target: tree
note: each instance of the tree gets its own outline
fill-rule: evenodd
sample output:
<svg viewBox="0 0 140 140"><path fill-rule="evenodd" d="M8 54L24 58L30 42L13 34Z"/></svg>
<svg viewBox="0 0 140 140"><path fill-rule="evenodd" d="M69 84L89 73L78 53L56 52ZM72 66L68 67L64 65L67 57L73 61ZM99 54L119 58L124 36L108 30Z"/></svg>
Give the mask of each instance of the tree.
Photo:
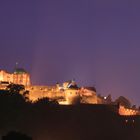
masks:
<svg viewBox="0 0 140 140"><path fill-rule="evenodd" d="M29 101L29 91L27 90L25 90L22 95L23 95L23 96L25 100L25 101Z"/></svg>
<svg viewBox="0 0 140 140"><path fill-rule="evenodd" d="M29 101L29 91L27 90L25 90L25 86L24 85L14 84L9 84L6 89L8 91L9 91L10 94L21 94L25 100L25 101Z"/></svg>
<svg viewBox="0 0 140 140"><path fill-rule="evenodd" d="M2 136L2 140L32 140L32 138L24 134L18 132L13 131L9 132L6 136Z"/></svg>
<svg viewBox="0 0 140 140"><path fill-rule="evenodd" d="M25 89L24 85L14 84L9 84L6 89L11 93L20 93L20 91L24 91Z"/></svg>
<svg viewBox="0 0 140 140"><path fill-rule="evenodd" d="M58 102L55 100L50 100L49 98L45 97L44 98L38 99L34 104L38 106L43 106L50 105L48 106L53 105L58 105Z"/></svg>

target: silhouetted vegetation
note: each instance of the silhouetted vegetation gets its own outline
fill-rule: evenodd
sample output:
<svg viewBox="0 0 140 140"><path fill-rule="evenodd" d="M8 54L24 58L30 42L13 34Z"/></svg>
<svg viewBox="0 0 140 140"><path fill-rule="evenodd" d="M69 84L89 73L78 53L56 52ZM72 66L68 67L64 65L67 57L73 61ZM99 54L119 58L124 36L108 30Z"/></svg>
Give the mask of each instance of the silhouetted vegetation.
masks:
<svg viewBox="0 0 140 140"><path fill-rule="evenodd" d="M13 84L9 84L7 87L7 90L11 93L19 93L21 91L25 90L25 89L24 85Z"/></svg>
<svg viewBox="0 0 140 140"><path fill-rule="evenodd" d="M73 106L61 106L54 100L50 100L47 98L39 99L36 103L32 103L26 100L23 95L17 94L19 93L13 89L12 92L0 90L0 134L3 135L7 134L11 130L15 131L22 132L31 136L32 136L33 140L46 140L50 139L55 140L105 140L103 139L112 140L140 140L140 116L126 117L122 117L117 114L117 106L113 105L92 105L80 104Z"/></svg>
<svg viewBox="0 0 140 140"><path fill-rule="evenodd" d="M2 140L32 140L32 138L24 134L18 132L12 131L10 132L5 136L2 137Z"/></svg>

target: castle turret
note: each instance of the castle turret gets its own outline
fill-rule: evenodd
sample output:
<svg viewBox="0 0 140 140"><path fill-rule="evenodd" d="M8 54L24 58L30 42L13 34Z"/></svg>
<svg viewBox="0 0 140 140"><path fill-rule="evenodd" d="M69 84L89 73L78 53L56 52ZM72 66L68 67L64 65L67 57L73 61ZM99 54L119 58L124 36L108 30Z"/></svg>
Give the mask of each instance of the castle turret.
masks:
<svg viewBox="0 0 140 140"><path fill-rule="evenodd" d="M29 86L31 84L30 81L30 77L29 73L28 73L22 68L16 68L13 74L13 83L17 84L21 84L25 86Z"/></svg>

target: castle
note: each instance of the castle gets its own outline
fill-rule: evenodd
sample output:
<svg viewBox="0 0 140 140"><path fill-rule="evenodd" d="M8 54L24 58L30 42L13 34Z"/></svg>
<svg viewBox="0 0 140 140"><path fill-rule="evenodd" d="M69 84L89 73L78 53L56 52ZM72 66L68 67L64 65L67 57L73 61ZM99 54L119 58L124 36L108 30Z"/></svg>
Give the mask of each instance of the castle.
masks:
<svg viewBox="0 0 140 140"><path fill-rule="evenodd" d="M21 85L27 86L31 85L30 80L30 76L24 69L20 68L16 68L14 72L12 73L7 72L3 70L0 70L0 83L2 84L6 83L4 84L8 83L21 84L23 84Z"/></svg>
<svg viewBox="0 0 140 140"><path fill-rule="evenodd" d="M59 104L64 105L70 105L79 103L90 104L104 104L113 105L113 103L109 97L105 97L98 95L97 95L95 87L78 87L75 81L73 80L72 80L65 82L62 84L61 85L57 83L56 85L52 86L42 86L32 85L31 83L30 74L25 71L24 69L20 68L16 68L14 72L13 73L9 73L3 70L0 70L0 89L6 89L7 85L8 85L11 83L15 84L24 85L25 86L25 90L29 91L28 99L32 101L32 102L36 102L39 99L46 97L52 100L54 99L58 101ZM137 109L128 108L122 105L120 105L118 112L121 115L139 115L140 113L140 111Z"/></svg>

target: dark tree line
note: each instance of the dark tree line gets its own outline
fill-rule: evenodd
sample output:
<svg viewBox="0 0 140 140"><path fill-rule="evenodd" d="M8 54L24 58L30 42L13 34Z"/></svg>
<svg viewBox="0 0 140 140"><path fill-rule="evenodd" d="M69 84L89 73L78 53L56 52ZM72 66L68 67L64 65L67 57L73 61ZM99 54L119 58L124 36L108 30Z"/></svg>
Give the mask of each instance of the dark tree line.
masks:
<svg viewBox="0 0 140 140"><path fill-rule="evenodd" d="M32 138L26 135L19 132L13 131L10 132L4 136L2 136L2 140L32 140Z"/></svg>
<svg viewBox="0 0 140 140"><path fill-rule="evenodd" d="M8 88L6 91L1 90L0 93L0 134L6 136L2 138L7 140L9 136L16 135L7 133L11 131L18 132L22 132L20 135L16 133L17 137L23 136L22 133L26 134L30 136L35 140L46 140L50 139L55 140L101 140L105 139L112 140L125 140L123 139L132 140L132 139L139 140L140 138L140 116L130 117L122 117L112 110L113 107L109 107L108 105L83 105L81 104L73 106L59 106L56 100L49 100L48 98L40 99L36 102L32 103L25 99L24 95L19 94L19 92L24 89L16 86L17 90Z"/></svg>

